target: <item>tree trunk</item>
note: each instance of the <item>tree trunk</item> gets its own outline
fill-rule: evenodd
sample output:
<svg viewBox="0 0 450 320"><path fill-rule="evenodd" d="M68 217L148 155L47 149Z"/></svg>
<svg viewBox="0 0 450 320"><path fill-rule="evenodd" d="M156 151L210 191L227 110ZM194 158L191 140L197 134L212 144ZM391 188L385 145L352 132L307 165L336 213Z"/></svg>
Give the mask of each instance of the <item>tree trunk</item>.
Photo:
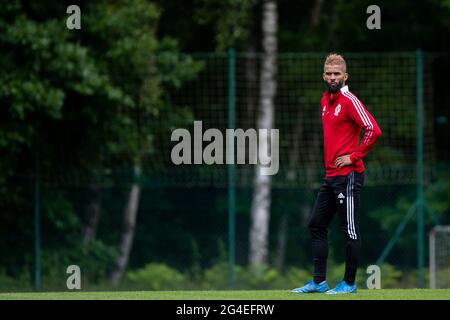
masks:
<svg viewBox="0 0 450 320"><path fill-rule="evenodd" d="M274 100L276 92L277 52L277 6L276 1L270 0L263 2L263 8L262 27L263 35L262 39L263 53L261 69L260 88L260 97L258 119L258 129L272 129L274 121ZM249 239L250 243L249 262L252 265L268 264L268 236L270 215L271 195L271 175L260 175L260 163L256 167L253 187L254 185L251 213L251 222ZM268 139L262 139L259 143L259 148L264 148L264 144L268 144Z"/></svg>
<svg viewBox="0 0 450 320"><path fill-rule="evenodd" d="M306 138L309 144L307 151L303 153L304 172L305 176L304 183L310 185L317 181L318 169L318 165L322 163L322 154L320 146L321 146L321 132L319 128L321 127L320 121L320 115L317 111L313 113L314 119L315 122L318 118L317 127L313 125L313 130L307 134L305 138L303 136L300 141ZM311 15L309 27L311 31L315 29L319 24L324 1L322 0L314 0L314 4L311 11ZM333 15L333 20L335 23L335 14L336 10L334 8ZM301 119L306 115L300 115Z"/></svg>
<svg viewBox="0 0 450 320"><path fill-rule="evenodd" d="M247 87L245 99L246 103L246 119L248 119L248 123L244 124L247 128L255 126L254 116L257 108L258 76L258 55L257 55L259 39L258 38L258 32L255 31L256 26L252 24L250 29L250 33L247 45L246 51L248 55L245 60L245 78ZM258 10L258 0L253 0L251 5L252 17L256 17Z"/></svg>
<svg viewBox="0 0 450 320"><path fill-rule="evenodd" d="M88 197L85 215L86 217L86 223L83 232L83 244L85 245L92 241L96 239L96 234L101 212L101 207L100 190L99 186L95 184L91 184L88 188Z"/></svg>
<svg viewBox="0 0 450 320"><path fill-rule="evenodd" d="M317 27L317 26L319 23L323 1L324 0L315 0L314 5L312 11L310 23L310 27L313 28Z"/></svg>
<svg viewBox="0 0 450 320"><path fill-rule="evenodd" d="M120 254L118 258L116 263L116 267L111 276L112 285L117 286L120 282L127 267L132 246L134 237L137 213L138 211L141 187L137 182L132 184L124 211L124 222L123 228L120 247ZM140 174L140 168L136 166L135 171L135 177L139 178Z"/></svg>
<svg viewBox="0 0 450 320"><path fill-rule="evenodd" d="M276 268L280 271L283 271L285 262L286 248L288 230L289 214L290 213L286 212L282 214L282 215L278 232L278 238L277 251L275 263Z"/></svg>

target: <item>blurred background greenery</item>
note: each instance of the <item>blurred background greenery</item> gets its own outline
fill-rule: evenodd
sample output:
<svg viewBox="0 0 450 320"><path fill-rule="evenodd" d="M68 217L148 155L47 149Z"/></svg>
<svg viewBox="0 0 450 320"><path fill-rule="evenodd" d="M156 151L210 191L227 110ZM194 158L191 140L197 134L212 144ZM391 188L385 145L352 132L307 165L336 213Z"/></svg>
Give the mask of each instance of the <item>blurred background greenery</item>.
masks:
<svg viewBox="0 0 450 320"><path fill-rule="evenodd" d="M39 210L41 290L66 290L67 266L74 264L81 266L83 289L129 289L144 290L183 289L224 289L229 287L227 166L174 166L170 161L170 132L182 126L191 130L194 120L203 120L205 128L228 128L229 48L236 48L236 126L244 129L256 127L261 89L261 66L266 54L263 29L265 3L275 3L277 16L277 91L275 99L275 128L280 128L280 171L272 180L267 256L263 263L249 264L249 235L252 222L253 166L237 167L236 226L236 287L244 289L291 289L309 278L313 270L306 221L323 173L319 114L316 109L322 92L321 65L327 52L341 52L348 60L351 87L371 111L383 130L382 139L367 160L367 184L362 196L361 227L364 241L358 283L365 286L365 267L374 264L416 197L416 48L424 51L425 199L440 224L450 224L449 108L450 34L450 0L407 1L381 1L381 30L369 30L366 26L368 1L331 1L197 0L177 1L171 0L77 1L81 11L81 30L66 29L68 1L8 1L0 3L0 100L1 104L0 129L0 291L24 291L36 289L35 212ZM383 288L417 287L417 231L413 217L382 267ZM345 242L335 222L331 231L330 281L337 281L342 276ZM426 215L425 230L430 231L436 221Z"/></svg>

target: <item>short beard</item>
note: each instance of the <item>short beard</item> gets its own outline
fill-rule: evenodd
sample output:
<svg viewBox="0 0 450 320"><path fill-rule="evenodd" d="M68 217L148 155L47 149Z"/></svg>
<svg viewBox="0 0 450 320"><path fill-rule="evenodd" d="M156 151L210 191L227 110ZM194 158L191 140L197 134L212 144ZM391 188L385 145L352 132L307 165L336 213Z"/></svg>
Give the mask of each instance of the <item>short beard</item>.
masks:
<svg viewBox="0 0 450 320"><path fill-rule="evenodd" d="M343 86L343 82L339 82L331 84L327 83L328 89L329 92L333 94L337 93L342 87Z"/></svg>

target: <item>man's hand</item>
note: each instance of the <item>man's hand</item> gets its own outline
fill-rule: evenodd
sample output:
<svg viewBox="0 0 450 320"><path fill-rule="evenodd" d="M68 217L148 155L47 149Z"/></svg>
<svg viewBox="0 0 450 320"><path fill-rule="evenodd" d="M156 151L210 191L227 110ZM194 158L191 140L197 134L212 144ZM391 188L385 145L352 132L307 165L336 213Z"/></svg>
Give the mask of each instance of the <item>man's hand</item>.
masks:
<svg viewBox="0 0 450 320"><path fill-rule="evenodd" d="M337 168L342 168L340 167L351 165L352 163L352 161L350 159L350 155L344 155L337 157L334 162L334 163Z"/></svg>

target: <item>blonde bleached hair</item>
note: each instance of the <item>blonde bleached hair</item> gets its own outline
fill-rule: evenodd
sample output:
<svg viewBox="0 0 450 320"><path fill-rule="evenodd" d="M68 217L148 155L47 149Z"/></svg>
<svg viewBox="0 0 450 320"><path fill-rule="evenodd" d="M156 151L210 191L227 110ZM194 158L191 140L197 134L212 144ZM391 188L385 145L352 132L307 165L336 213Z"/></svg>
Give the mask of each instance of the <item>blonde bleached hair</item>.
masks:
<svg viewBox="0 0 450 320"><path fill-rule="evenodd" d="M324 67L326 65L342 65L344 69L344 72L346 72L346 64L345 60L342 55L335 53L330 53L326 58L324 63Z"/></svg>

